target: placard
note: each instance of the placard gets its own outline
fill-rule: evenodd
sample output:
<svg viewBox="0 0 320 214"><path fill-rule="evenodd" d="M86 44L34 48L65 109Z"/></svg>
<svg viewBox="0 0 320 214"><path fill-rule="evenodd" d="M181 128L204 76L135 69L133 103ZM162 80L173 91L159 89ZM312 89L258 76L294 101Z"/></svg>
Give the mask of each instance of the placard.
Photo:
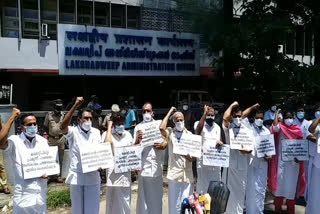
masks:
<svg viewBox="0 0 320 214"><path fill-rule="evenodd" d="M212 139L208 139L206 138L204 139L203 148L203 165L210 166L225 167L229 167L230 150L230 146L228 145L224 145L217 147L216 148L216 143L212 144L213 143L208 143L207 141L211 141L212 142Z"/></svg>
<svg viewBox="0 0 320 214"><path fill-rule="evenodd" d="M318 138L317 141L317 153L320 153L320 138ZM314 143L310 141L312 145Z"/></svg>
<svg viewBox="0 0 320 214"><path fill-rule="evenodd" d="M157 120L157 121L150 122L139 125L143 133L141 142L141 146L145 147L154 145L156 143L162 143L163 141L162 134L161 136L160 128L161 120Z"/></svg>
<svg viewBox="0 0 320 214"><path fill-rule="evenodd" d="M244 126L239 127L241 128L231 128L229 129L230 143L230 148L232 149L241 150L245 150L252 151L254 147L253 148L254 139L252 131Z"/></svg>
<svg viewBox="0 0 320 214"><path fill-rule="evenodd" d="M44 175L48 175L46 176L58 174L60 173L60 169L58 155L58 147L56 146L52 146L52 147L37 149L30 149L26 150L22 156L22 160L23 178L25 179L38 178Z"/></svg>
<svg viewBox="0 0 320 214"><path fill-rule="evenodd" d="M134 170L140 170L141 168L141 154L143 147L139 146L132 146L120 147L114 148L114 162L115 166L114 167L115 173L123 173L128 172Z"/></svg>
<svg viewBox="0 0 320 214"><path fill-rule="evenodd" d="M83 146L79 147L80 152L80 156L82 168L82 172L85 173L95 171L101 168L101 169L112 168L114 164L113 159L112 149L110 143L99 143L101 144L97 144L88 146Z"/></svg>
<svg viewBox="0 0 320 214"><path fill-rule="evenodd" d="M300 161L308 160L309 158L308 144L307 140L286 139L288 140L283 140L281 141L282 147L282 160L285 161L291 161L295 159L296 158Z"/></svg>
<svg viewBox="0 0 320 214"><path fill-rule="evenodd" d="M257 157L260 158L264 157L265 155L270 156L274 155L276 154L275 150L274 135L270 134L272 135L264 135L256 136L256 143Z"/></svg>
<svg viewBox="0 0 320 214"><path fill-rule="evenodd" d="M199 158L201 157L202 137L198 135L188 134L182 134L180 139L178 140L175 136L172 140L173 146L173 152L174 154L183 155L187 155L189 154L190 156Z"/></svg>

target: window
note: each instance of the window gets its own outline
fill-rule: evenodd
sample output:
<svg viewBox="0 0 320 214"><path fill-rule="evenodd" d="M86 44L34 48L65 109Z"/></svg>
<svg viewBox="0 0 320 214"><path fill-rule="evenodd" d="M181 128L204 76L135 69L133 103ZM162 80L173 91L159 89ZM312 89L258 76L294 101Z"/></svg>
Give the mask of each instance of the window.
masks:
<svg viewBox="0 0 320 214"><path fill-rule="evenodd" d="M303 55L304 53L304 27L302 26L298 26L296 32L296 55Z"/></svg>
<svg viewBox="0 0 320 214"><path fill-rule="evenodd" d="M123 28L127 27L125 25L125 5L113 4L112 3L112 8L111 12L112 16L111 21L111 27L116 27Z"/></svg>
<svg viewBox="0 0 320 214"><path fill-rule="evenodd" d="M295 39L294 41L294 36L290 34L289 36L288 34L286 45L286 51L285 53L287 54L294 55L294 45Z"/></svg>
<svg viewBox="0 0 320 214"><path fill-rule="evenodd" d="M92 11L92 1L90 1L78 0L78 7L77 11L78 19L78 23L76 24L91 25L93 24L92 19L93 18Z"/></svg>
<svg viewBox="0 0 320 214"><path fill-rule="evenodd" d="M38 39L39 37L39 26L38 7L38 0L22 0L22 22L23 38L29 38Z"/></svg>
<svg viewBox="0 0 320 214"><path fill-rule="evenodd" d="M76 6L75 0L59 0L59 22L65 24L75 24L75 4Z"/></svg>
<svg viewBox="0 0 320 214"><path fill-rule="evenodd" d="M41 0L41 23L44 23L48 25L48 35L50 38L51 39L56 39L57 37L57 27L56 23L57 7L57 0Z"/></svg>
<svg viewBox="0 0 320 214"><path fill-rule="evenodd" d="M98 26L109 26L109 3L107 3L95 2L95 25Z"/></svg>
<svg viewBox="0 0 320 214"><path fill-rule="evenodd" d="M139 28L139 22L140 12L138 7L128 6L127 7L127 26L128 28L137 29Z"/></svg>
<svg viewBox="0 0 320 214"><path fill-rule="evenodd" d="M2 36L5 37L10 37L17 38L19 35L19 21L18 6L17 1L13 0L6 0L2 1L2 12L1 10L2 18Z"/></svg>
<svg viewBox="0 0 320 214"><path fill-rule="evenodd" d="M310 28L306 27L305 32L305 55L312 56L312 39L313 35L312 37L312 32Z"/></svg>

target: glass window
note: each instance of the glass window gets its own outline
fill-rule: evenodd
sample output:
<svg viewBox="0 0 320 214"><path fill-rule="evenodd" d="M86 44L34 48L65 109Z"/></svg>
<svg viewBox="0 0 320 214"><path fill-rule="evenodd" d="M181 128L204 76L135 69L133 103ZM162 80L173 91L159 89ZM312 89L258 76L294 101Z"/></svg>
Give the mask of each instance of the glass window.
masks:
<svg viewBox="0 0 320 214"><path fill-rule="evenodd" d="M95 2L95 25L98 26L109 26L109 3L107 3Z"/></svg>
<svg viewBox="0 0 320 214"><path fill-rule="evenodd" d="M114 27L125 28L125 5L113 4L112 3L111 13L112 17L111 18L111 26Z"/></svg>
<svg viewBox="0 0 320 214"><path fill-rule="evenodd" d="M312 33L311 29L307 27L305 31L305 55L311 56L312 54Z"/></svg>
<svg viewBox="0 0 320 214"><path fill-rule="evenodd" d="M139 28L140 14L139 7L128 6L127 9L127 24L128 28L137 29Z"/></svg>
<svg viewBox="0 0 320 214"><path fill-rule="evenodd" d="M90 1L78 0L78 7L77 12L78 18L78 22L77 24L91 25L93 24L92 19L92 1Z"/></svg>
<svg viewBox="0 0 320 214"><path fill-rule="evenodd" d="M19 21L18 6L17 1L11 0L6 0L2 1L2 13L1 11L2 17L2 36L5 37L10 37L17 38L19 35Z"/></svg>
<svg viewBox="0 0 320 214"><path fill-rule="evenodd" d="M38 0L23 0L21 1L22 5L22 24L23 38L29 38L38 39L39 37L39 28L38 9Z"/></svg>
<svg viewBox="0 0 320 214"><path fill-rule="evenodd" d="M48 35L50 38L51 39L56 39L57 37L57 27L56 23L57 7L57 0L41 0L41 22L47 24L48 26Z"/></svg>
<svg viewBox="0 0 320 214"><path fill-rule="evenodd" d="M75 0L59 0L59 22L65 24L75 24Z"/></svg>

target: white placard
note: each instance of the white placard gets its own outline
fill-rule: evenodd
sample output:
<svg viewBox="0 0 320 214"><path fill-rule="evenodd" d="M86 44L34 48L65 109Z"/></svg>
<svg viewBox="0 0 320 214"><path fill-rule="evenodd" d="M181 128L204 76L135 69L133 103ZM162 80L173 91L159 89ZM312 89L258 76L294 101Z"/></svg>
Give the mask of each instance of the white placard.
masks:
<svg viewBox="0 0 320 214"><path fill-rule="evenodd" d="M82 168L82 172L85 173L95 171L101 168L101 169L112 168L114 164L113 159L112 149L110 143L99 143L101 144L97 144L88 146L83 146L79 147L80 152L80 156Z"/></svg>
<svg viewBox="0 0 320 214"><path fill-rule="evenodd" d="M229 129L230 143L230 147L231 149L242 150L253 150L254 137L253 136L252 130L244 126L239 127L241 128L231 128Z"/></svg>
<svg viewBox="0 0 320 214"><path fill-rule="evenodd" d="M209 166L228 167L229 167L230 149L229 145L223 145L219 147L216 147L216 143L216 140L214 139L209 139L205 138L204 140L203 147L203 165ZM215 143L212 143L212 140L214 140L215 142Z"/></svg>
<svg viewBox="0 0 320 214"><path fill-rule="evenodd" d="M161 120L157 120L157 121L150 122L141 124L141 126L139 125L141 127L141 131L143 132L141 143L140 143L142 147L151 146L155 144L153 143L162 143L163 141L160 130L160 126Z"/></svg>
<svg viewBox="0 0 320 214"><path fill-rule="evenodd" d="M115 173L123 173L128 172L134 170L140 170L141 168L141 154L143 147L139 146L132 146L120 147L114 148L114 165Z"/></svg>
<svg viewBox="0 0 320 214"><path fill-rule="evenodd" d="M300 161L308 160L309 158L308 144L307 140L306 140L286 139L288 140L283 140L281 141L282 147L282 160L285 161L291 161L295 159L293 158L297 158Z"/></svg>
<svg viewBox="0 0 320 214"><path fill-rule="evenodd" d="M317 153L320 153L320 138L318 138L317 141ZM310 143L314 144L313 143L313 142L310 141ZM311 149L310 148L310 150L311 150Z"/></svg>
<svg viewBox="0 0 320 214"><path fill-rule="evenodd" d="M38 178L44 175L48 175L46 176L58 174L60 173L60 169L58 155L58 148L57 146L53 146L43 149L34 149L26 150L22 156L22 161L23 175L24 179L37 178Z"/></svg>
<svg viewBox="0 0 320 214"><path fill-rule="evenodd" d="M202 137L198 135L188 134L182 134L180 139L178 140L175 136L172 140L173 146L173 152L174 154L183 155L187 155L189 154L190 156L199 158L201 157Z"/></svg>
<svg viewBox="0 0 320 214"><path fill-rule="evenodd" d="M276 154L275 150L274 135L261 135L256 137L256 141L257 157L260 158L264 157L265 155L270 156L271 156Z"/></svg>

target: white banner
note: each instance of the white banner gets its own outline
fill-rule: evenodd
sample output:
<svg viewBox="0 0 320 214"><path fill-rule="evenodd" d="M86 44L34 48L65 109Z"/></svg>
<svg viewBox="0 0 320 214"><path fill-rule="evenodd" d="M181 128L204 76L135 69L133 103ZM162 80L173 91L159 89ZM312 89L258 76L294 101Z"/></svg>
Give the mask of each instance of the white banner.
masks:
<svg viewBox="0 0 320 214"><path fill-rule="evenodd" d="M253 131L248 128L244 126L239 127L241 128L231 128L229 129L230 143L230 147L231 149L242 150L242 149L246 150L250 150L252 151L254 147L253 146L254 140Z"/></svg>
<svg viewBox="0 0 320 214"><path fill-rule="evenodd" d="M141 146L145 147L154 145L154 143L162 143L163 141L163 139L160 132L160 128L161 120L157 120L157 121L150 122L148 123L144 123L138 126L142 127L141 128L142 133L143 132L141 143Z"/></svg>
<svg viewBox="0 0 320 214"><path fill-rule="evenodd" d="M58 147L56 146L51 146L53 147L49 147L46 149L34 149L26 150L24 154L20 157L22 157L22 161L23 175L24 179L37 178L38 178L44 175L48 175L46 176L58 174L60 173L60 169L58 155Z"/></svg>
<svg viewBox="0 0 320 214"><path fill-rule="evenodd" d="M189 154L190 156L199 158L201 157L202 137L198 135L188 134L182 134L180 139L178 140L175 136L172 140L173 146L173 153L176 154L181 155L185 155Z"/></svg>
<svg viewBox="0 0 320 214"><path fill-rule="evenodd" d="M204 139L203 148L203 165L212 166L225 167L229 167L230 149L229 145L223 145L219 147L216 147L216 145L216 140L214 139L210 139L206 138ZM214 140L215 142L215 143L212 143L212 140Z"/></svg>
<svg viewBox="0 0 320 214"><path fill-rule="evenodd" d="M135 170L140 170L141 168L141 153L143 148L139 144L138 146L134 146L118 147L114 148L114 159L115 167L114 165L115 173L123 173Z"/></svg>
<svg viewBox="0 0 320 214"><path fill-rule="evenodd" d="M293 158L297 158L300 161L308 160L309 158L308 144L307 140L303 140L289 139L291 140L286 139L288 140L283 140L281 141L282 147L282 160L285 161L291 161L295 159Z"/></svg>
<svg viewBox="0 0 320 214"><path fill-rule="evenodd" d="M257 157L260 158L264 157L265 155L270 156L271 156L276 154L275 150L274 135L261 135L256 137L256 141Z"/></svg>
<svg viewBox="0 0 320 214"><path fill-rule="evenodd" d="M96 171L101 168L101 169L112 168L114 164L113 159L112 149L110 143L99 143L101 144L97 144L88 146L79 147L80 152L80 156L82 168L82 172L85 173Z"/></svg>

